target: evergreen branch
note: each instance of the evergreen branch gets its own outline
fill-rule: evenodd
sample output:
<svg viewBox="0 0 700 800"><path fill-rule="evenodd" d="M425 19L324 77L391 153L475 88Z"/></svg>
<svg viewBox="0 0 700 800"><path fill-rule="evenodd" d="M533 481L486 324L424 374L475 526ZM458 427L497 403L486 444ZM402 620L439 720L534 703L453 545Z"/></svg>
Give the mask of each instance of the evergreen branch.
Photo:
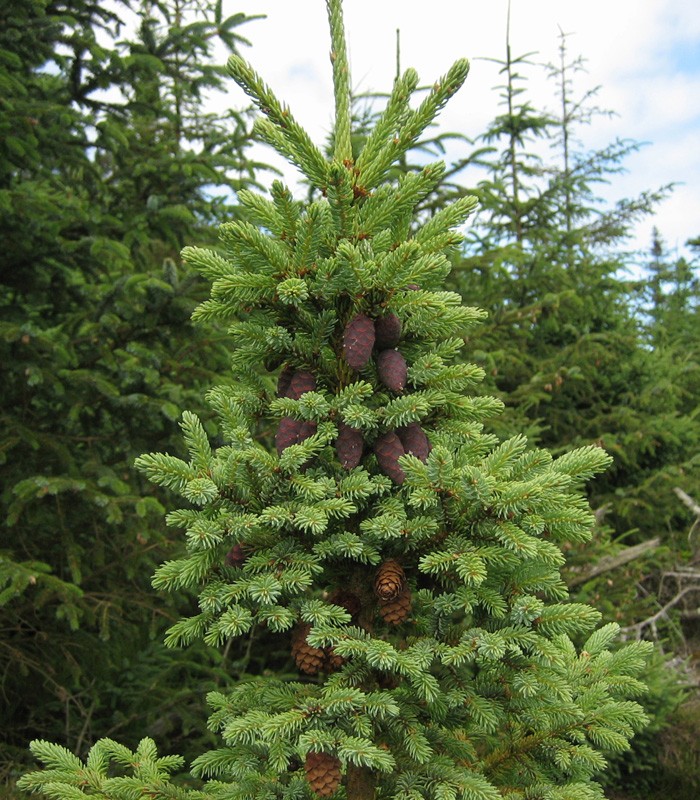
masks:
<svg viewBox="0 0 700 800"><path fill-rule="evenodd" d="M326 4L331 36L332 47L330 56L332 64L335 103L334 150L334 160L341 164L349 165L352 159L350 106L350 78L342 11L342 0L326 0Z"/></svg>

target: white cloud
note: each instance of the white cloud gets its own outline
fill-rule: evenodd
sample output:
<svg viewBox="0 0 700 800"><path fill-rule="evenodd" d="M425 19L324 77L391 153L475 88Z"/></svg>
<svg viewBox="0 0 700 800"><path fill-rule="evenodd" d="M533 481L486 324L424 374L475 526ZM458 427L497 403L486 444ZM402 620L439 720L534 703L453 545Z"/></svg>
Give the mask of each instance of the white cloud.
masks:
<svg viewBox="0 0 700 800"><path fill-rule="evenodd" d="M588 73L577 78L581 92L601 84L597 104L617 111L614 119L599 118L579 133L588 147L598 147L617 137L649 141L653 144L628 161L629 175L616 180L610 192L617 197L674 181L685 180L685 187L661 208L656 223L668 239L683 240L700 233L700 123L697 100L700 91L700 15L690 0L588 0L584 3L555 0L512 0L511 47L514 57L534 50L533 62L558 61L559 30L569 33L570 56L584 55ZM465 85L443 112L440 128L478 135L498 111L498 94L493 88L500 80L497 65L482 58L504 58L507 0L432 0L428 3L403 0L345 0L345 18L354 88L362 90L388 90L396 71L396 28L401 28L401 67L416 67L423 82L429 85L462 55L472 59L472 71ZM268 19L250 23L243 30L254 46L244 53L319 144L325 140L332 118L332 86L325 4L320 0L225 0L226 12L267 13ZM554 106L553 87L539 69L523 67L534 104ZM647 246L649 224L639 228L639 247ZM237 105L244 101L234 86L230 100Z"/></svg>

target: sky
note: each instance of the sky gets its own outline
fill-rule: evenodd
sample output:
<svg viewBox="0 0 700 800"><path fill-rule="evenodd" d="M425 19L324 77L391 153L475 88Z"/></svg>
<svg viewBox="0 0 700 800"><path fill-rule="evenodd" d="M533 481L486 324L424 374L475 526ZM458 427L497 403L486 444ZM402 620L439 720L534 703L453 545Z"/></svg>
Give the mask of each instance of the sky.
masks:
<svg viewBox="0 0 700 800"><path fill-rule="evenodd" d="M610 202L675 182L673 194L659 206L656 216L638 225L630 246L645 250L650 244L652 226L657 226L671 251L683 254L686 239L700 235L700 2L693 0L512 0L510 28L511 52L514 57L530 52L533 63L553 63L559 59L560 32L566 33L570 57L584 56L586 71L577 75L574 87L581 93L600 86L594 104L617 113L611 117L599 116L577 132L584 150L601 147L619 137L646 143L624 161L625 171L600 192ZM467 82L441 113L439 129L478 136L498 112L498 66L488 59L504 59L508 0L345 0L344 11L353 89L357 91L388 91L396 71L396 30L400 28L401 68L416 68L423 84L432 84L457 58L466 57L472 62ZM332 123L333 101L326 9L323 0L224 0L224 12L267 15L238 29L253 45L242 52L317 143L323 144ZM542 69L533 66L527 73L529 94L536 107L556 108L555 86ZM245 104L244 94L233 83L227 98L235 107ZM259 151L263 158L272 163L270 151ZM290 183L294 172L285 173Z"/></svg>

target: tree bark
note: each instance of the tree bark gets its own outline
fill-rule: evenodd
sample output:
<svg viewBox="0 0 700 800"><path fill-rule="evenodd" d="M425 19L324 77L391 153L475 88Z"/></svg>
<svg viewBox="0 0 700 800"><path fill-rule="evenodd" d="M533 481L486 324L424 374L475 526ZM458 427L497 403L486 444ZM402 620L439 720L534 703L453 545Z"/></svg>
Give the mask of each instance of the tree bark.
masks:
<svg viewBox="0 0 700 800"><path fill-rule="evenodd" d="M352 765L348 765L346 783L346 792L347 800L375 800L376 792L376 775L369 769Z"/></svg>

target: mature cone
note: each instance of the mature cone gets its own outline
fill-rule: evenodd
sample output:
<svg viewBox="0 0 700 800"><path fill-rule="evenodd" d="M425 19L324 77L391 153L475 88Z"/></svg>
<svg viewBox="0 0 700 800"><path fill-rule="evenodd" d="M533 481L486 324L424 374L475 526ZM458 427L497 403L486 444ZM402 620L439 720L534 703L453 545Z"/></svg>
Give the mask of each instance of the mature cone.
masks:
<svg viewBox="0 0 700 800"><path fill-rule="evenodd" d="M354 622L362 609L362 604L360 599L354 592L339 588L332 592L328 598L329 603L342 607L350 614Z"/></svg>
<svg viewBox="0 0 700 800"><path fill-rule="evenodd" d="M411 608L411 590L406 584L403 589L397 596L392 599L379 602L379 611L383 619L388 623L393 625L397 625L401 623L407 618Z"/></svg>
<svg viewBox="0 0 700 800"><path fill-rule="evenodd" d="M388 432L376 440L374 444L374 450L380 469L396 483L401 484L405 479L405 473L398 463L398 459L405 454L403 446L398 436L393 432Z"/></svg>
<svg viewBox="0 0 700 800"><path fill-rule="evenodd" d="M339 788L341 780L341 764L338 758L327 753L319 752L309 752L306 757L305 766L306 779L314 793L319 797L331 797Z"/></svg>
<svg viewBox="0 0 700 800"><path fill-rule="evenodd" d="M298 443L302 427L305 423L290 417L283 417L280 421L278 429L275 438L275 444L278 455L280 455L290 446Z"/></svg>
<svg viewBox="0 0 700 800"><path fill-rule="evenodd" d="M400 341L402 326L401 321L395 313L390 313L375 320L375 347L379 350L383 350L389 348L394 348Z"/></svg>
<svg viewBox="0 0 700 800"><path fill-rule="evenodd" d="M418 423L415 422L403 427L397 428L396 432L403 446L406 453L414 456L424 462L426 461L431 449L430 444L425 433Z"/></svg>
<svg viewBox="0 0 700 800"><path fill-rule="evenodd" d="M346 662L345 658L335 653L333 646L324 648L325 656L326 656L325 667L326 671L331 672L339 670Z"/></svg>
<svg viewBox="0 0 700 800"><path fill-rule="evenodd" d="M394 349L388 349L382 351L377 358L377 366L379 378L385 386L394 392L401 392L405 387L407 379L407 365L405 360L401 353Z"/></svg>
<svg viewBox="0 0 700 800"><path fill-rule="evenodd" d="M311 629L311 624L300 624L295 629L292 635L291 652L297 666L300 671L310 675L316 675L323 667L326 655L322 649L316 648L308 644L307 640L307 636Z"/></svg>
<svg viewBox="0 0 700 800"><path fill-rule="evenodd" d="M399 562L394 559L388 559L380 565L376 574L374 584L374 590L376 594L381 600L386 601L396 598L403 590L406 584L406 580L404 571Z"/></svg>
<svg viewBox="0 0 700 800"><path fill-rule="evenodd" d="M343 422L339 422L338 427L338 436L336 440L336 451L341 464L344 469L350 470L358 466L362 458L364 446L364 441L362 431L352 427Z"/></svg>
<svg viewBox="0 0 700 800"><path fill-rule="evenodd" d="M239 567L246 561L247 557L240 543L237 543L229 550L225 557L225 564L230 567Z"/></svg>
<svg viewBox="0 0 700 800"><path fill-rule="evenodd" d="M289 365L287 363L281 371L278 378L277 391L277 397L286 397L293 377L295 373L294 369Z"/></svg>
<svg viewBox="0 0 700 800"><path fill-rule="evenodd" d="M316 387L316 380L313 374L307 371L296 371L291 378L290 384L285 396L292 399L297 400L306 392L315 391Z"/></svg>
<svg viewBox="0 0 700 800"><path fill-rule="evenodd" d="M343 337L344 356L349 366L356 370L360 370L367 364L371 356L375 340L375 329L374 322L364 314L358 314L346 325Z"/></svg>

